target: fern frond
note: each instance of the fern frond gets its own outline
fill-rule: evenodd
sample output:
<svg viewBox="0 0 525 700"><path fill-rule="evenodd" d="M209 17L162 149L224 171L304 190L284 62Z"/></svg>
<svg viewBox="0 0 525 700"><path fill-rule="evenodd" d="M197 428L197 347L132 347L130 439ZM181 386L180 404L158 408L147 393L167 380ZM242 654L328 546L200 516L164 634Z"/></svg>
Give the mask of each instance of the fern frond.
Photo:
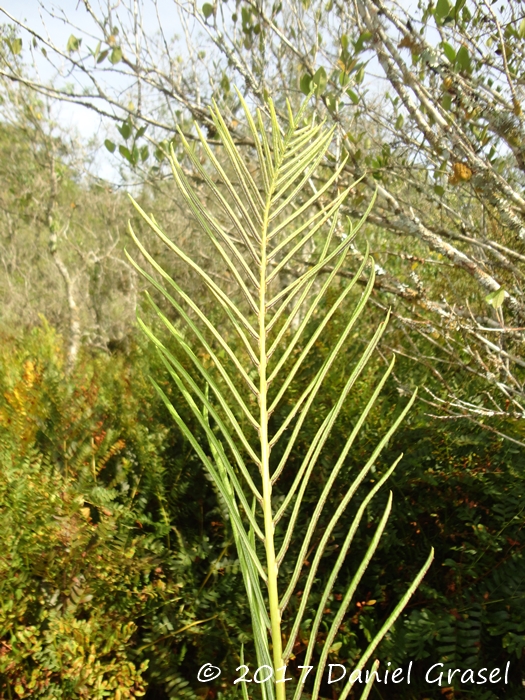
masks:
<svg viewBox="0 0 525 700"><path fill-rule="evenodd" d="M154 344L206 441L201 441L160 386L154 383L166 406L212 478L228 510L252 618L257 663L281 669L289 660L317 580L317 572L333 532L379 455L414 402L415 394L379 441L329 514L324 513L341 470L394 365L389 365L350 432L311 512L296 552L291 546L306 508L306 492L341 411L381 339L388 320L387 316L366 344L337 399L324 415L283 499L275 500L276 483L287 471L294 448L316 411L321 388L340 359L374 289L374 263L367 249L352 279L342 286L338 275L348 263L349 251L374 202L355 226L348 219L344 235L338 234L340 210L355 183L344 183L345 161L327 177L324 164L331 153L333 131L306 118L307 100L295 116L287 102L288 123L280 124L273 102L268 101L268 123L259 111L254 117L238 92L246 119L247 133L252 141L250 164L235 143L216 104L210 111L222 148L213 149L197 126L198 146L208 159L203 165L193 145L180 133L184 157L179 160L171 149L172 172L182 198L230 275L231 284L216 282L212 274L188 254L134 201L136 211L165 245L205 284L223 317L219 328L205 312L201 301L168 274L147 250L130 226L130 232L151 271L133 264L178 314L179 322L172 322L152 299L151 307L178 351L174 350L141 320L142 328ZM326 605L367 507L388 480L400 457L368 492L357 510L326 585L320 593L306 656L310 663ZM388 521L392 499L391 493L366 553L345 593L318 661L312 699L317 700L329 650ZM433 554L359 662L365 665L419 583ZM264 700L285 700L286 683L267 683L260 686ZM193 169L207 188L213 211L194 185L182 161ZM297 611L291 616L289 602L300 581L304 592ZM303 573L305 559L315 537L319 539L311 566ZM311 362L329 332L332 343L318 362ZM285 560L292 559L290 580L283 581L279 570ZM355 290L368 272L368 279L359 295ZM283 627L291 630L283 650ZM294 698L298 700L304 690L299 683ZM274 460L272 450L278 447L281 457ZM367 698L372 685L368 683L362 697Z"/></svg>

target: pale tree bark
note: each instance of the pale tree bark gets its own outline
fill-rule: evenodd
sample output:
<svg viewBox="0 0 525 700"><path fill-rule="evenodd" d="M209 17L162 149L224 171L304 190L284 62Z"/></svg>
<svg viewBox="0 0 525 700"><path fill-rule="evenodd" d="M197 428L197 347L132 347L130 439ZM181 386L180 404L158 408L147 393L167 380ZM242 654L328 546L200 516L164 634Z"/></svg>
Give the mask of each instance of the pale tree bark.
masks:
<svg viewBox="0 0 525 700"><path fill-rule="evenodd" d="M58 179L56 171L56 158L51 145L49 155L49 167L50 187L46 219L49 233L48 246L49 252L63 281L68 311L67 345L66 366L67 371L71 372L75 367L81 343L81 327L79 310L75 296L75 285L67 266L61 256L58 247L59 240L58 223L55 217L58 193ZM67 223L63 233L67 230Z"/></svg>

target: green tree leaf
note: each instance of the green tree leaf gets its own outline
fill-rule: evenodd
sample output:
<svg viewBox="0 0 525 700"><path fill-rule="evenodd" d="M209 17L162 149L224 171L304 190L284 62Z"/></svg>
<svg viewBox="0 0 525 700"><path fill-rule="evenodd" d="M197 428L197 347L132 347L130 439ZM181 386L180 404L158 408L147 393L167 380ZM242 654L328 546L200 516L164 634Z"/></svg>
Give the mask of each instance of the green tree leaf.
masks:
<svg viewBox="0 0 525 700"><path fill-rule="evenodd" d="M132 155L128 148L122 145L119 145L119 152L131 165L132 161Z"/></svg>
<svg viewBox="0 0 525 700"><path fill-rule="evenodd" d="M464 44L459 49L456 56L456 63L460 69L471 73L471 62L470 55L468 49Z"/></svg>
<svg viewBox="0 0 525 700"><path fill-rule="evenodd" d="M223 91L226 94L230 92L230 81L226 73L224 73L221 79L220 84Z"/></svg>
<svg viewBox="0 0 525 700"><path fill-rule="evenodd" d="M449 0L438 0L434 13L435 18L439 21L441 21L449 15L451 7Z"/></svg>
<svg viewBox="0 0 525 700"><path fill-rule="evenodd" d="M129 138L132 132L131 124L127 121L126 121L124 122L123 122L122 126L118 127L117 128L123 138L126 140Z"/></svg>
<svg viewBox="0 0 525 700"><path fill-rule="evenodd" d="M498 289L490 293L485 297L485 301L491 306L495 309L497 309L501 307L504 301L506 294L505 290L502 286Z"/></svg>
<svg viewBox="0 0 525 700"><path fill-rule="evenodd" d="M313 76L312 81L315 87L315 94L319 96L323 93L326 87L327 83L327 76L326 71L324 67L320 67Z"/></svg>
<svg viewBox="0 0 525 700"><path fill-rule="evenodd" d="M300 83L300 89L303 94L308 95L310 94L312 87L312 76L306 72L301 78Z"/></svg>
<svg viewBox="0 0 525 700"><path fill-rule="evenodd" d="M454 49L449 43L444 41L441 45L443 49L443 51L450 63L454 63L456 58L456 53Z"/></svg>
<svg viewBox="0 0 525 700"><path fill-rule="evenodd" d="M96 48L93 50L89 48L90 53L92 54L96 61L100 53L101 46L101 42L99 41L97 44Z"/></svg>
<svg viewBox="0 0 525 700"><path fill-rule="evenodd" d="M109 58L110 62L114 65L119 63L123 57L123 53L121 47L115 47L112 51Z"/></svg>
<svg viewBox="0 0 525 700"><path fill-rule="evenodd" d="M354 91L349 88L350 89L347 89L346 93L351 100L354 105L357 105L359 102L359 97Z"/></svg>
<svg viewBox="0 0 525 700"><path fill-rule="evenodd" d="M79 50L82 40L71 34L69 38L67 43L67 47L66 47L68 52L71 53Z"/></svg>
<svg viewBox="0 0 525 700"><path fill-rule="evenodd" d="M365 43L371 39L372 35L370 31L363 31L360 35L354 45L354 50L355 54L360 53L363 49Z"/></svg>
<svg viewBox="0 0 525 700"><path fill-rule="evenodd" d="M113 142L107 139L104 142L104 144L107 150L111 153L113 153L114 152L116 148L116 144Z"/></svg>
<svg viewBox="0 0 525 700"><path fill-rule="evenodd" d="M16 55L20 54L22 49L22 39L20 38L16 38L10 41L8 40L7 42L13 54Z"/></svg>
<svg viewBox="0 0 525 700"><path fill-rule="evenodd" d="M202 7L202 11L206 19L210 17L213 13L214 9L213 5L209 3L205 3Z"/></svg>
<svg viewBox="0 0 525 700"><path fill-rule="evenodd" d="M356 73L355 80L358 85L359 85L363 82L364 78L365 66L363 63L359 68Z"/></svg>

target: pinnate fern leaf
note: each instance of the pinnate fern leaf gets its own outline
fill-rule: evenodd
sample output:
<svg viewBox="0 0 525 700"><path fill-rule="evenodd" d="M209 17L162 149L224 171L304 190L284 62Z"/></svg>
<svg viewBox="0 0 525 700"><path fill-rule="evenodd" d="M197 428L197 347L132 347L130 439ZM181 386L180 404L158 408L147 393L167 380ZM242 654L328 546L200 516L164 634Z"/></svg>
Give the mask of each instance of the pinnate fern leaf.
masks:
<svg viewBox="0 0 525 700"><path fill-rule="evenodd" d="M332 533L381 452L415 400L413 396L335 504L330 497L354 443L394 365L388 367L348 437L300 534L300 545L292 546L305 516L307 489L336 421L383 334L388 317L378 327L349 374L338 399L316 424L313 439L298 466L295 452L308 421L315 418L323 385L347 347L374 285L374 265L367 248L353 279L341 286L338 278L374 201L358 223L340 221L340 210L355 183L345 185L345 161L331 172L323 165L330 158L334 131L307 118L307 100L295 115L290 106L284 128L272 101L268 101L266 119L260 111L253 116L239 93L246 119L246 138L251 148L238 146L217 106L210 111L222 148L212 148L197 125L195 144L179 132L184 155L179 159L171 149L172 174L186 205L205 235L224 274L219 276L193 258L135 201L137 212L169 250L205 285L220 312L220 324L206 312L203 304L163 268L129 225L131 234L147 266L133 263L176 313L179 321L173 322L155 301L150 302L173 343L167 343L143 321L139 322L157 348L206 443L160 385L154 384L171 414L207 470L228 510L251 612L257 665L273 668L275 681L259 685L264 700L283 700L287 693L284 668L291 656L316 584L320 563ZM392 501L391 494L364 556L331 623L320 658L316 657L316 641L329 597L368 505L387 481L399 458L369 491L357 511L320 598L312 623L304 665L316 663L312 698L316 700L331 646L388 520ZM367 648L358 665L364 667L414 591L431 563L432 552L417 578ZM284 498L275 499L276 482L285 476L292 483ZM303 593L297 610L290 614L290 599L300 583ZM333 340L319 361L312 362L329 331ZM304 567L313 542L318 542L307 572ZM294 699L298 700L305 686L296 683ZM348 682L340 697L345 698L352 688ZM288 474L293 455L294 473ZM292 572L283 581L282 571Z"/></svg>

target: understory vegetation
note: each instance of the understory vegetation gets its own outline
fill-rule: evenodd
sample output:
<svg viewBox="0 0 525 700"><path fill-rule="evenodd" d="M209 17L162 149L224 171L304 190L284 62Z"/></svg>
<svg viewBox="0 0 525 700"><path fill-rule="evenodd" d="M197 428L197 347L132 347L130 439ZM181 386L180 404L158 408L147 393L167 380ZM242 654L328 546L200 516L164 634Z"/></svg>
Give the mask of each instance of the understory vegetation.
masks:
<svg viewBox="0 0 525 700"><path fill-rule="evenodd" d="M232 534L214 490L146 377L153 373L170 392L170 384L155 353L137 336L127 353L103 355L84 350L74 373L66 375L64 341L46 322L21 336L2 334L0 428L0 535L3 543L0 564L0 686L3 697L82 698L108 697L202 698L203 688L196 680L196 670L207 661L223 669L223 677L206 689L209 697L230 695L241 643L250 644L250 620ZM385 452L371 481L402 451L404 460L391 478L395 497L393 512L377 557L368 569L356 602L330 655L331 662L353 665L433 546L436 552L434 565L380 651L380 657L406 667L409 659L422 669L441 660L453 667L502 666L511 659L511 686L483 697L520 698L525 636L524 545L525 479L521 449L474 427L431 421L421 407L414 408ZM393 381L371 417L346 469L351 474L368 453L367 449L395 413L399 395ZM325 578L353 514L349 511L334 534L319 575ZM328 453L320 470L327 469L360 406L349 406L337 430L333 456ZM296 646L291 667L299 665L309 635L307 622ZM417 685L392 697L431 697L428 687ZM360 529L354 551L357 557L367 548L367 527ZM324 474L319 474L308 497L314 502ZM340 390L337 382L325 388L326 402ZM369 375L360 385L359 398L366 399ZM342 595L334 592L334 605Z"/></svg>

